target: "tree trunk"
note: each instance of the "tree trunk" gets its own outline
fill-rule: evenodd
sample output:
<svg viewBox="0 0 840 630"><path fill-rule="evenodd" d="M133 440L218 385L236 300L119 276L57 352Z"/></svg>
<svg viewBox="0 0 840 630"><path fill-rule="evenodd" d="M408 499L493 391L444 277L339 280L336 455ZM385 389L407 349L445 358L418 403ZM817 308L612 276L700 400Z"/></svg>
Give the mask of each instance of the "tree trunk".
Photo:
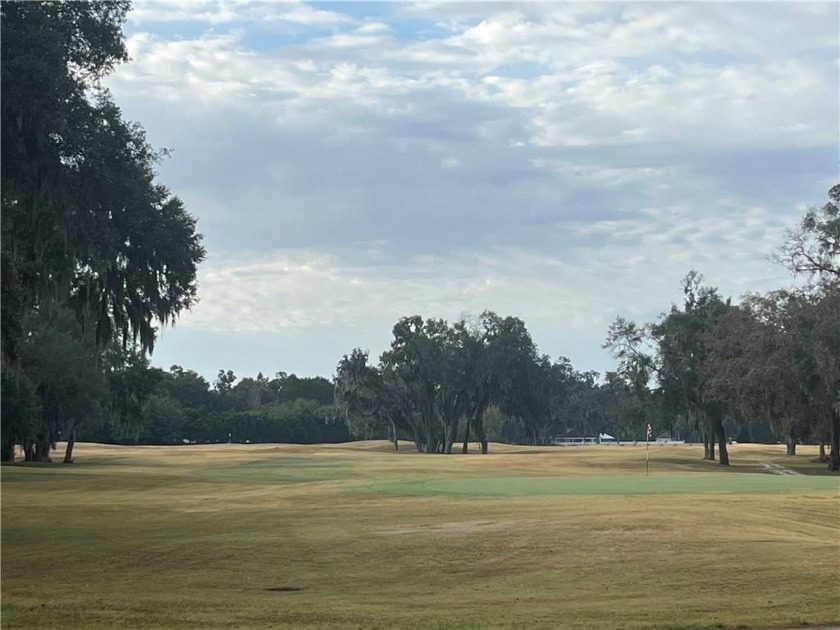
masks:
<svg viewBox="0 0 840 630"><path fill-rule="evenodd" d="M393 441L395 451L399 451L398 436L396 424L390 419L390 424Z"/></svg>
<svg viewBox="0 0 840 630"><path fill-rule="evenodd" d="M704 413L699 423L698 422L704 444L704 460L715 461L714 434L714 428L712 423Z"/></svg>
<svg viewBox="0 0 840 630"><path fill-rule="evenodd" d="M15 441L8 438L4 435L2 441L2 446L0 446L0 461L9 462L14 462L15 458Z"/></svg>
<svg viewBox="0 0 840 630"><path fill-rule="evenodd" d="M708 446L708 459L711 461L716 461L715 452L715 438L714 433L711 429L707 432Z"/></svg>
<svg viewBox="0 0 840 630"><path fill-rule="evenodd" d="M34 447L32 457L32 461L41 462L50 462L51 460L50 455L52 442L49 435L42 435L37 437L34 443Z"/></svg>
<svg viewBox="0 0 840 630"><path fill-rule="evenodd" d="M718 417L716 421L715 429L718 437L719 455L719 464L722 466L728 466L730 465L726 441L725 428L723 424L722 418Z"/></svg>
<svg viewBox="0 0 840 630"><path fill-rule="evenodd" d="M836 409L832 411L831 428L831 447L827 469L830 471L836 471L840 470L840 414Z"/></svg>
<svg viewBox="0 0 840 630"><path fill-rule="evenodd" d="M488 454L488 443L486 437L485 429L482 421L475 427L478 440L480 444L480 448L481 454Z"/></svg>
<svg viewBox="0 0 840 630"><path fill-rule="evenodd" d="M797 443L791 439L786 442L786 456L796 456L796 449Z"/></svg>
<svg viewBox="0 0 840 630"><path fill-rule="evenodd" d="M819 447L819 451L818 462L825 463L829 460L826 454L825 445L823 442L820 442Z"/></svg>
<svg viewBox="0 0 840 630"><path fill-rule="evenodd" d="M485 397L478 406L472 419L471 420L472 429L480 445L480 452L487 455L488 447L486 436L484 422L484 416L489 403L489 397Z"/></svg>
<svg viewBox="0 0 840 630"><path fill-rule="evenodd" d="M458 420L447 422L444 431L444 439L443 452L446 454L451 454L454 443L456 439Z"/></svg>
<svg viewBox="0 0 840 630"><path fill-rule="evenodd" d="M76 435L76 430L77 429L73 428L67 443L63 464L69 464L73 463L72 456L75 443Z"/></svg>
<svg viewBox="0 0 840 630"><path fill-rule="evenodd" d="M526 436L526 440L528 445L535 446L538 444L538 440L537 431L536 427L529 425L527 431Z"/></svg>
<svg viewBox="0 0 840 630"><path fill-rule="evenodd" d="M468 445L470 437L470 432L472 421L468 416L465 428L464 437L462 448L462 454L468 454Z"/></svg>

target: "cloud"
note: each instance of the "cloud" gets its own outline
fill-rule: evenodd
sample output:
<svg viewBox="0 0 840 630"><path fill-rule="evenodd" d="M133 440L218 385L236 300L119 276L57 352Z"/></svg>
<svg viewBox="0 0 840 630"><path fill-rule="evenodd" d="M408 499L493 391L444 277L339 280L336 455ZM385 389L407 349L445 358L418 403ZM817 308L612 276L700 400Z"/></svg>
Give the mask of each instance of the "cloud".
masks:
<svg viewBox="0 0 840 630"><path fill-rule="evenodd" d="M331 341L324 367L357 345L370 349L375 356L385 348L387 333L399 317L416 314L453 319L488 309L524 317L543 353L569 355L584 369L604 369L607 357L598 357L597 349L611 320L620 313L648 322L677 298L679 280L690 268L698 269L726 295L738 295L750 290L766 290L784 283L785 271L768 265L765 254L775 248L789 222L758 206L733 212L732 201L722 199L704 214L685 206L648 208L634 218L574 222L542 229L561 233L555 242L565 239L565 246L549 251L513 246L497 246L438 255L393 256L384 243L357 243L340 254L320 249L289 249L258 254L234 254L211 261L202 271L201 286L202 303L179 324L183 328L215 334L269 335L313 338L328 331ZM590 344L585 354L577 347L582 339Z"/></svg>
<svg viewBox="0 0 840 630"><path fill-rule="evenodd" d="M139 4L131 14L129 46L132 58L108 82L129 117L143 121L153 142L176 150L159 175L198 217L210 255L202 270L199 307L181 321L189 335L262 335L310 342L329 355L327 365L355 345L381 345L398 315L456 316L489 308L525 318L545 352L570 355L585 368L602 369L607 360L598 347L608 322L618 313L651 319L675 297L680 277L695 267L728 294L777 286L788 278L766 260L805 202L818 202L836 178L838 122L837 4L645 3L414 3L329 5L213 2ZM177 345L177 328L166 341Z"/></svg>
<svg viewBox="0 0 840 630"><path fill-rule="evenodd" d="M452 36L424 41L398 41L385 23L373 22L278 49L248 50L239 31L206 33L196 38L168 40L141 31L128 40L134 62L115 77L115 88L176 102L212 103L272 117L278 125L349 128L364 132L377 125L383 114L422 114L425 104L443 95L449 102L499 106L520 120L526 134L517 140L545 147L625 143L638 144L667 140L735 144L758 142L766 146L821 145L829 132L839 133L835 103L838 90L836 55L824 36L810 37L807 46L794 39L785 42L790 57L776 54L782 46L767 47L765 29L755 28L735 39L742 43L728 46L713 26L740 24L738 11L709 10L732 19L714 22L691 6L634 5L622 11L619 21L603 20L569 25L562 8L540 7L541 22L518 11L501 12ZM817 11L790 10L785 14L761 10L785 23L792 36L826 18ZM668 61L675 52L723 53L723 58L697 56ZM369 119L362 125L346 116L353 107ZM212 4L223 16L237 11ZM813 123L817 120L829 122L829 129Z"/></svg>
<svg viewBox="0 0 840 630"><path fill-rule="evenodd" d="M316 8L303 2L291 0L280 2L252 2L248 0L182 0L172 1L140 2L135 4L128 17L129 23L133 25L148 25L176 22L205 24L211 26L234 24L243 24L288 23L306 26L321 27L325 26L334 27L345 24L354 24L353 19L341 13Z"/></svg>

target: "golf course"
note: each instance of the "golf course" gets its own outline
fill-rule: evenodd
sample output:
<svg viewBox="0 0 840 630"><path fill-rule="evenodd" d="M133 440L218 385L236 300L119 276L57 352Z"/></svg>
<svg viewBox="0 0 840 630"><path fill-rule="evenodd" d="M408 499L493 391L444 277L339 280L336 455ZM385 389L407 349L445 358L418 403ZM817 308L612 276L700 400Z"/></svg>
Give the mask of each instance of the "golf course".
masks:
<svg viewBox="0 0 840 630"><path fill-rule="evenodd" d="M333 445L199 445L164 447L76 445L76 464L21 464L2 467L2 628L712 628L787 628L840 623L840 479L815 462L817 447L800 446L797 456L784 456L784 445L732 445L730 469L702 460L702 445L651 446L647 477L644 445L560 448L492 445L488 455L422 455L407 446L396 453L383 441Z"/></svg>

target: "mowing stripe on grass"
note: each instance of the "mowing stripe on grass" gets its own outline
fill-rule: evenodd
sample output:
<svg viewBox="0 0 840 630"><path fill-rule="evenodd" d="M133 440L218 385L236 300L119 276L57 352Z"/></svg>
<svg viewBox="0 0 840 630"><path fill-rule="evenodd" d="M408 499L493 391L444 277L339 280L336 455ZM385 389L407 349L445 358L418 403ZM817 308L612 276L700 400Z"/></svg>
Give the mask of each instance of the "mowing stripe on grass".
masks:
<svg viewBox="0 0 840 630"><path fill-rule="evenodd" d="M703 473L690 475L614 476L563 476L547 477L543 476L483 477L403 480L373 483L366 486L357 486L354 491L408 495L506 496L549 495L670 494L699 493L763 493L821 491L840 491L840 480L831 477L783 476L755 474L724 475Z"/></svg>

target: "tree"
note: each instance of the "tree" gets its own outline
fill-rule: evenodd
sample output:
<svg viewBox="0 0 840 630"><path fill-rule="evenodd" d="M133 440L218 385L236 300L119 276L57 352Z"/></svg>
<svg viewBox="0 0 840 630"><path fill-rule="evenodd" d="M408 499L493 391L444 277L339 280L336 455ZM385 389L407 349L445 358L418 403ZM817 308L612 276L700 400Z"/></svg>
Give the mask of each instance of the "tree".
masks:
<svg viewBox="0 0 840 630"><path fill-rule="evenodd" d="M602 394L596 386L597 372L576 372L565 356L554 362L547 356L540 356L523 320L515 317L501 317L490 310L474 318L463 318L451 325L440 319L426 319L416 316L402 318L394 325L391 348L383 353L377 366L369 365L367 352L357 349L342 358L338 365L334 383L336 404L353 434L369 437L387 429L396 446L401 435L414 441L418 451L425 453L451 453L457 431L464 430L462 452L466 454L471 437L476 437L484 454L488 449L485 415L492 409L493 434L510 440L536 444L546 443L553 435L573 426L582 431L600 431L607 423Z"/></svg>
<svg viewBox="0 0 840 630"><path fill-rule="evenodd" d="M779 294L764 296L748 296L742 305L729 308L705 335L706 352L701 369L708 396L729 407L745 422L766 419L777 434L785 440L788 454L793 455L798 442L809 437L808 412L803 386L803 380L795 354L785 312L784 300Z"/></svg>
<svg viewBox="0 0 840 630"><path fill-rule="evenodd" d="M650 422L651 394L647 387L641 389L634 387L632 381L628 382L619 372L606 372L604 383L600 387L604 408L604 412L609 421L609 425L614 435L621 440L636 439L644 435L646 424Z"/></svg>
<svg viewBox="0 0 840 630"><path fill-rule="evenodd" d="M642 326L618 316L608 329L607 337L603 346L619 362L618 369L614 372L607 372L604 386L607 398L606 403L617 434L625 437L632 436L634 440L643 436L647 424L652 424L652 417L655 413L655 402L661 401L662 395L657 398L651 388L652 382L660 377L661 370L660 359L651 324Z"/></svg>
<svg viewBox="0 0 840 630"><path fill-rule="evenodd" d="M831 448L828 464L829 471L840 471L840 285L824 284L818 293L801 295L793 304L793 343L801 364L801 373L808 377L803 380L806 394L819 431L828 434Z"/></svg>
<svg viewBox="0 0 840 630"><path fill-rule="evenodd" d="M294 374L289 375L280 371L272 381L266 383L266 387L271 389L275 398L279 401L291 401L299 399L315 400L324 405L332 404L335 395L333 382L321 376L311 377L299 377Z"/></svg>
<svg viewBox="0 0 840 630"><path fill-rule="evenodd" d="M488 445L484 421L485 414L492 400L496 387L493 366L493 355L490 348L493 326L499 319L495 313L485 311L475 322L464 318L453 326L463 352L464 360L463 384L465 389L465 402L466 406L462 454L468 453L470 440L473 434L477 439L481 453L487 454Z"/></svg>
<svg viewBox="0 0 840 630"><path fill-rule="evenodd" d="M503 391L509 391L512 381L516 378L512 372L515 367L521 367L522 352L531 353L533 346L524 324L520 319L513 317L502 317L492 311L485 311L474 321L463 319L453 326L455 334L459 337L463 360L462 366L463 376L462 384L465 389L466 418L462 453L468 453L468 443L472 433L477 438L482 454L487 454L488 444L484 423L484 415L493 403L500 404L504 396ZM527 360L533 356L529 354Z"/></svg>
<svg viewBox="0 0 840 630"><path fill-rule="evenodd" d="M118 343L112 343L107 350L104 362L104 370L109 390L107 419L109 436L114 436L118 439L127 434L135 444L139 442L142 423L142 414L147 400L153 395L166 390L161 388L166 373L157 368L151 368L147 357L135 347L124 348Z"/></svg>
<svg viewBox="0 0 840 630"><path fill-rule="evenodd" d="M3 362L20 373L16 349L26 339L49 339L24 327L28 314L46 315L70 307L86 336L90 330L95 348L101 349L118 336L124 347L136 341L142 353L153 351L158 323L170 324L196 301L196 268L205 256L194 218L187 213L181 201L155 180L155 166L164 155L150 147L141 126L126 121L100 80L127 57L121 27L129 7L128 2L4 2L0 8L2 59L2 213L0 241L3 260ZM39 386L39 397L46 392L44 383ZM41 436L53 434L46 425Z"/></svg>
<svg viewBox="0 0 840 630"><path fill-rule="evenodd" d="M652 334L659 344L659 367L657 374L664 402L674 414L682 413L694 418L698 425L705 430L706 458L715 460L714 444L717 439L720 465L729 465L729 461L724 423L727 412L727 408L708 394L701 369L706 353L705 333L710 330L728 308L728 303L723 301L715 288L702 285L703 277L692 270L683 281L684 303L682 311L673 305L670 312L652 328Z"/></svg>
<svg viewBox="0 0 840 630"><path fill-rule="evenodd" d="M236 382L237 378L233 371L220 369L216 379L213 383L213 388L218 407L222 411L234 410L234 400L232 395L233 385Z"/></svg>
<svg viewBox="0 0 840 630"><path fill-rule="evenodd" d="M568 390L569 396L565 409L564 425L567 431L574 430L580 435L593 435L597 436L612 430L607 420L604 395L598 384L600 374L594 371L580 372L571 370ZM571 362L565 358L561 359L571 368Z"/></svg>
<svg viewBox="0 0 840 630"><path fill-rule="evenodd" d="M3 244L13 255L18 275L32 304L48 299L70 302L81 320L94 326L98 343L108 342L114 329L125 339L138 339L144 351L154 348L155 322L169 323L196 300L195 269L204 256L193 218L186 213L180 200L154 181L154 166L162 156L150 147L140 126L123 121L120 111L98 81L126 56L120 29L129 5L123 2L60 3L6 3L2 4L3 88Z"/></svg>
<svg viewBox="0 0 840 630"><path fill-rule="evenodd" d="M367 439L385 426L386 417L385 408L386 403L384 388L380 375L374 367L368 365L368 352L355 348L350 355L344 355L338 365L334 382L335 404L352 435ZM399 447L394 426L393 437L395 449Z"/></svg>
<svg viewBox="0 0 840 630"><path fill-rule="evenodd" d="M144 402L141 415L142 419L139 432L139 442L145 444L173 444L181 442L185 420L184 411L178 402L166 394L155 393Z"/></svg>
<svg viewBox="0 0 840 630"><path fill-rule="evenodd" d="M675 305L656 323L642 327L618 317L611 326L604 346L620 361L618 374L639 399L657 403L644 408L643 414L654 416L659 405L673 432L674 423L681 417L687 417L704 435L704 458L715 460L715 440L718 445L721 465L729 465L724 422L729 411L721 402L709 396L701 369L706 353L705 333L710 330L729 306L719 295L715 288L703 286L703 277L693 270L683 280L684 303L681 309ZM657 389L650 392L650 382L656 380Z"/></svg>
<svg viewBox="0 0 840 630"><path fill-rule="evenodd" d="M503 414L516 420L524 431L524 435L526 443L535 444L539 442L539 415L545 404L544 393L545 377L536 346L523 321L517 318L506 318L500 322L493 347L494 351L493 371L495 376L495 387L494 398Z"/></svg>
<svg viewBox="0 0 840 630"><path fill-rule="evenodd" d="M773 257L775 261L785 266L796 275L806 276L813 285L840 287L840 183L830 189L828 193L829 201L820 208L810 207L796 228L787 232L785 239L778 253Z"/></svg>
<svg viewBox="0 0 840 630"><path fill-rule="evenodd" d="M4 365L2 372L2 392L3 398L2 421L0 425L0 459L4 461L14 461L16 444L28 445L34 443L41 423L41 411L35 388L27 376L16 377L6 370Z"/></svg>
<svg viewBox="0 0 840 630"><path fill-rule="evenodd" d="M170 396L179 402L182 407L204 411L208 411L214 407L214 403L210 389L210 384L200 375L192 370L185 370L181 365L173 365L163 377L162 387L167 391Z"/></svg>
<svg viewBox="0 0 840 630"><path fill-rule="evenodd" d="M412 411L404 416L419 451L426 453L450 453L459 421L465 410L466 396L464 389L464 357L457 336L444 320L413 316L400 319L394 326L391 347L381 357L381 370L392 394L399 397L398 406L409 407Z"/></svg>
<svg viewBox="0 0 840 630"><path fill-rule="evenodd" d="M830 430L831 454L828 465L830 470L840 470L840 384L838 380L838 366L840 359L837 302L837 295L840 290L840 183L828 191L829 201L820 208L809 208L797 227L788 232L779 252L774 258L796 275L805 276L808 282L803 293L809 297L800 301L805 307L798 312L809 325L799 327L798 346L813 365L814 386L810 390L822 404L830 418Z"/></svg>
<svg viewBox="0 0 840 630"><path fill-rule="evenodd" d="M567 434L574 429L583 433L592 429L586 421L592 411L584 402L584 390L590 385L581 374L577 373L567 358L561 357L554 364L546 354L536 358L527 365L527 378L521 395L516 397L516 405L510 405L506 407L509 412L518 417L524 430L526 444L548 444L554 436Z"/></svg>
<svg viewBox="0 0 840 630"><path fill-rule="evenodd" d="M67 440L64 462L71 463L77 431L83 422L98 418L107 399L106 385L99 367L99 359L92 336L83 332L70 312L65 309L58 309L52 313L33 313L26 318L25 325L29 333L20 346L21 368L35 386L41 412L39 427L33 440L24 441L26 461L48 461L52 445L62 437Z"/></svg>

